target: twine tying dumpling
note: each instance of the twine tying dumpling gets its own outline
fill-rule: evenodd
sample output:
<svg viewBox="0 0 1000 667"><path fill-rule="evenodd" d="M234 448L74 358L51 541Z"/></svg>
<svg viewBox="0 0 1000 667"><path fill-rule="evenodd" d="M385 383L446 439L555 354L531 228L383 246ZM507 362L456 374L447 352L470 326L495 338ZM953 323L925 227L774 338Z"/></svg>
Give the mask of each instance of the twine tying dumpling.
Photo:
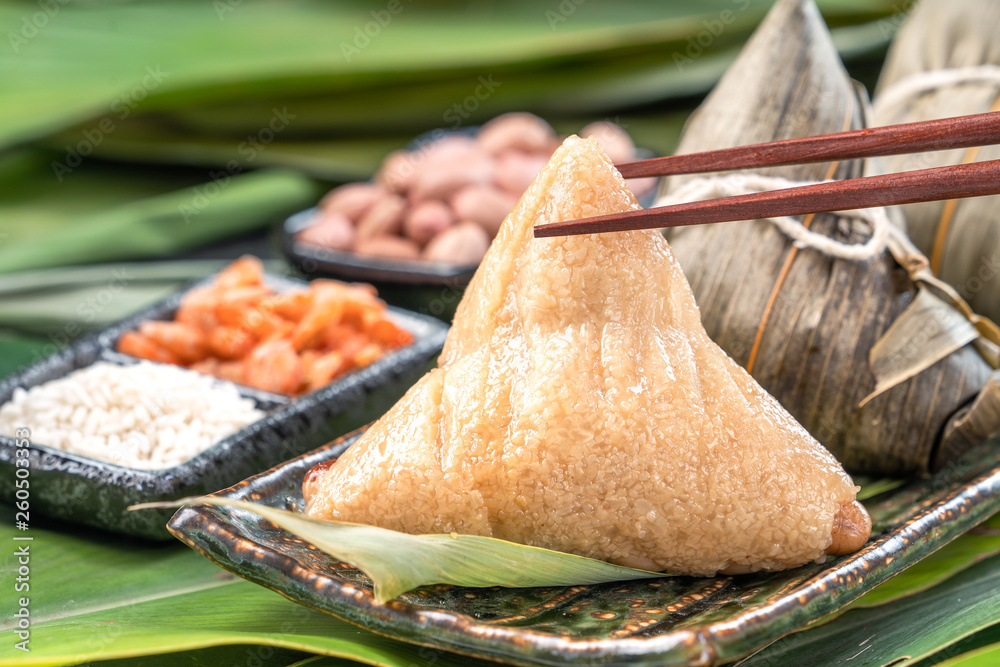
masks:
<svg viewBox="0 0 1000 667"><path fill-rule="evenodd" d="M881 110L894 107L919 95L936 91L943 87L954 85L982 83L1000 85L1000 66L989 64L919 72L903 77L878 94L874 102L874 107Z"/></svg>
<svg viewBox="0 0 1000 667"><path fill-rule="evenodd" d="M891 85L876 98L874 105L883 112L887 109L891 109L920 95L939 91L943 87L967 84L984 84L1000 87L1000 67L991 63L973 66L920 72L904 77ZM930 265L935 274L940 274L942 261L945 251L945 246L958 204L958 200L953 199L945 202L938 220L930 255ZM981 146L968 148L960 162L966 164L976 161ZM997 97L989 111L994 112L1000 110L1000 97Z"/></svg>
<svg viewBox="0 0 1000 667"><path fill-rule="evenodd" d="M1000 330L993 322L974 313L958 293L930 272L928 260L912 243L904 231L891 223L885 207L836 212L840 216L863 220L871 226L872 235L864 244L847 244L809 230L805 223L791 217L764 218L792 240L797 248L810 248L829 256L852 261L863 261L876 256L888 248L896 261L906 269L912 280L923 288L932 287L939 298L956 310L959 318L968 321L981 338L976 341L979 351L993 368L1000 368ZM815 184L756 174L728 174L726 175L694 178L658 199L657 206ZM783 284L787 270L786 266L767 305L756 335L746 367L751 372L777 291ZM862 404L929 366L925 363L914 370L896 374L895 378L881 381L877 391L868 396ZM947 354L969 342L965 341L959 345L945 350ZM883 344L884 335L876 345Z"/></svg>
<svg viewBox="0 0 1000 667"><path fill-rule="evenodd" d="M847 244L810 230L806 227L812 216L807 216L806 222L785 216L765 218L793 241L796 248L811 248L828 256L851 261L862 261L873 258L887 249L918 285L930 287L978 331L983 340L978 341L981 354L996 369L1000 364L1000 330L990 321L974 313L965 301L951 288L930 271L928 260L912 243L905 232L890 222L885 206L836 213L841 216L863 220L869 224L872 234L864 244ZM816 184L756 174L728 174L726 175L694 178L658 199L657 206ZM794 253L791 253L783 268L760 321L746 365L748 372L752 372L758 351L778 293L784 284ZM900 373L895 381L882 382L878 391L867 397L867 401L928 366L922 366L912 373Z"/></svg>
<svg viewBox="0 0 1000 667"><path fill-rule="evenodd" d="M871 228L871 237L863 244L844 243L810 230L797 219L784 216L765 218L793 241L798 248L811 248L829 256L852 261L863 261L878 255L886 249L890 234L896 229L890 222L885 207L838 212L839 215L865 221ZM809 185L832 181L794 181L780 177L766 176L758 174L729 174L725 175L696 178L685 183L658 199L657 206L753 193Z"/></svg>
<svg viewBox="0 0 1000 667"><path fill-rule="evenodd" d="M795 242L796 247L814 249L826 255L852 261L862 261L872 258L885 250L890 237L905 237L905 233L890 223L885 207L838 212L841 216L864 220L871 227L872 235L864 244L847 244L810 230L798 220L790 217L765 218ZM690 180L658 199L657 206L801 186L830 181L817 181L799 182L783 178L756 174L728 174L719 176L701 177ZM878 95L874 103L879 108L892 107L919 95L936 90L944 86L972 83L984 83L1000 85L1000 66L986 64L966 67L920 72L904 77Z"/></svg>

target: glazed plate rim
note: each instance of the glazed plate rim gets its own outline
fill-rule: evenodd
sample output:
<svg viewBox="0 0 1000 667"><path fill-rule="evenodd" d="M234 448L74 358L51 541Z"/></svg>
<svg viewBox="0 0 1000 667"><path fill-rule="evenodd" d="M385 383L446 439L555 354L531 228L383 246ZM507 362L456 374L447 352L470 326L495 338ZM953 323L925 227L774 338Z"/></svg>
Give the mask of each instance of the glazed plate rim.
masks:
<svg viewBox="0 0 1000 667"><path fill-rule="evenodd" d="M908 508L909 518L888 530L855 554L827 561L828 565L781 595L732 615L727 620L670 629L654 636L611 638L566 637L557 634L478 620L461 612L422 606L398 599L378 606L370 592L286 555L266 541L255 541L233 522L228 509L200 507L183 508L174 515L167 527L178 539L226 569L280 593L287 598L390 638L477 657L526 665L571 664L714 664L744 657L804 625L837 610L939 548L1000 509L1000 462L995 460L984 470L973 470L971 478L955 482ZM283 463L213 495L253 500L267 500L256 489L269 482L293 481L317 463L340 455L365 429L358 430L323 447ZM226 553L226 546L238 544L243 568ZM301 502L301 492L293 498L286 495L280 500ZM780 627L769 627L770 620L785 621ZM991 448L1000 446L1000 440L992 440ZM281 583L270 581L276 574Z"/></svg>

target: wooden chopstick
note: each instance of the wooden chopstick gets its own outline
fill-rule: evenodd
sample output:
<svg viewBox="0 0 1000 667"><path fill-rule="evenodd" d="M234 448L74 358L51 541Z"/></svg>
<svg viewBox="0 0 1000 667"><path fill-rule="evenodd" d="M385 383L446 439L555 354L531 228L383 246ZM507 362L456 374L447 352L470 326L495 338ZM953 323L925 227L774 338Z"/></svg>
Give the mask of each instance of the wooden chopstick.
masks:
<svg viewBox="0 0 1000 667"><path fill-rule="evenodd" d="M663 157L617 165L623 177L628 178L710 172L745 168L800 164L980 146L1000 143L1000 111L960 117L849 131L704 152Z"/></svg>
<svg viewBox="0 0 1000 667"><path fill-rule="evenodd" d="M979 162L874 176L680 204L583 219L534 226L534 237L546 237L692 225L865 208L1000 194L1000 160Z"/></svg>

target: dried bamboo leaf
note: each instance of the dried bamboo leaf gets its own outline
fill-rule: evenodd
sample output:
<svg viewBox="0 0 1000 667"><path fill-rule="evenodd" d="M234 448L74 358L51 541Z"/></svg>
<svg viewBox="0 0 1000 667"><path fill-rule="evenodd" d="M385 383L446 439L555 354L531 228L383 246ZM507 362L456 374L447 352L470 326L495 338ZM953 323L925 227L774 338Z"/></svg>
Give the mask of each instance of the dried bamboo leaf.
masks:
<svg viewBox="0 0 1000 667"><path fill-rule="evenodd" d="M886 125L978 113L1000 109L1000 79L987 77L977 81L958 81L901 97L897 94L917 77L931 73L946 74L962 68L967 75L977 66L1000 66L1000 42L996 38L1000 17L1000 5L993 0L923 0L914 9L893 42L880 78L875 99L874 125ZM915 243L930 259L935 273L954 287L976 312L995 320L1000 318L1000 223L1000 197L994 196L942 202L911 204L903 207L911 237ZM903 171L1000 158L1000 145L968 150L964 149L882 158L889 171Z"/></svg>
<svg viewBox="0 0 1000 667"><path fill-rule="evenodd" d="M962 408L946 425L936 457L939 461L946 462L957 457L956 452L960 453L966 451L986 439L1000 432L1000 373L994 373L975 399L968 407Z"/></svg>
<svg viewBox="0 0 1000 667"><path fill-rule="evenodd" d="M860 402L859 407L863 406L878 395L914 376L979 337L976 327L950 305L939 298L926 288L919 288L915 299L871 349L869 356L870 366L876 380L876 389Z"/></svg>
<svg viewBox="0 0 1000 667"><path fill-rule="evenodd" d="M930 289L971 323L980 334L974 342L982 357L995 369L1000 367L1000 328L993 321L974 312L968 303L953 287L936 276L930 268L930 261L913 243L907 234L894 233L890 235L888 248L896 262L906 270L911 280L916 284ZM897 226L903 230L906 226L905 217ZM892 212L899 212L899 207L893 207Z"/></svg>
<svg viewBox="0 0 1000 667"><path fill-rule="evenodd" d="M935 456L941 431L959 408L974 399L992 371L974 347L967 344L894 387L857 406L878 384L868 364L871 347L917 296L917 286L888 253L860 262L833 259L813 250L798 249L768 222L694 226L669 233L670 243L693 288L708 333L850 469L888 475L920 474L941 463ZM718 86L689 120L677 153L685 153L792 137L822 134L865 126L866 101L859 97L843 68L815 5L807 0L779 0ZM863 175L865 164L851 162L780 167L760 171L797 180L845 179ZM845 243L862 243L870 233L841 215L822 213L811 218L811 230ZM689 178L672 177L662 187L668 192Z"/></svg>

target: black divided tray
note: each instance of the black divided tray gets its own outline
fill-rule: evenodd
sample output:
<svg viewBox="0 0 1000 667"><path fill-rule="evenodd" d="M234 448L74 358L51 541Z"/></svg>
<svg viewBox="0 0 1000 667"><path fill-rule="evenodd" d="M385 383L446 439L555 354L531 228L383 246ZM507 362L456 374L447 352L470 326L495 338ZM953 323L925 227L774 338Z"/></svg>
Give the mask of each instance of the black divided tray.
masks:
<svg viewBox="0 0 1000 667"><path fill-rule="evenodd" d="M173 539L164 527L172 510L126 511L134 503L168 500L213 492L322 445L379 417L425 372L442 347L449 326L434 318L390 307L390 318L414 335L414 342L316 391L297 397L286 397L239 386L240 394L253 399L266 416L224 439L190 460L171 468L151 470L134 469L59 450L31 440L29 456L30 511L117 532L157 540ZM188 290L209 282L209 278L171 296L157 304L0 381L0 406L10 400L16 387L29 388L60 377L98 361L133 364L135 360L114 350L119 337L147 319L170 319ZM0 435L0 501L15 502L15 463L17 440L7 435ZM267 275L266 282L278 290L306 286L304 282Z"/></svg>

